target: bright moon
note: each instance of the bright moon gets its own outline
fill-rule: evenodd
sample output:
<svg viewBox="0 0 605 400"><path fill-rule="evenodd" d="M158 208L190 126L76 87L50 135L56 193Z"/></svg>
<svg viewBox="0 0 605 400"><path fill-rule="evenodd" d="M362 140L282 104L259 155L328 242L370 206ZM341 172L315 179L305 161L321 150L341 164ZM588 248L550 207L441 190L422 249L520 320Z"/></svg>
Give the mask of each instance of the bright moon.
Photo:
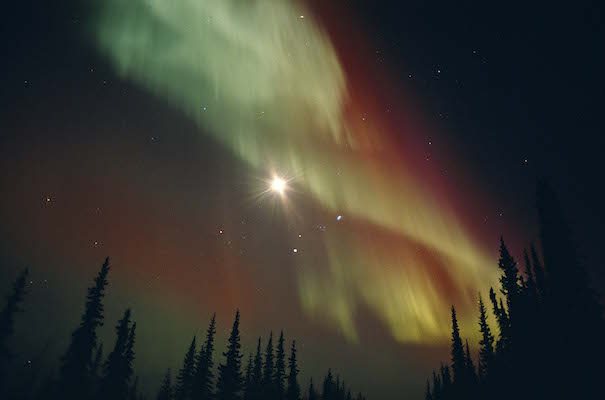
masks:
<svg viewBox="0 0 605 400"><path fill-rule="evenodd" d="M274 191L280 193L278 194L283 194L286 186L286 182L282 179L278 177L274 177L272 182L271 185L271 189Z"/></svg>

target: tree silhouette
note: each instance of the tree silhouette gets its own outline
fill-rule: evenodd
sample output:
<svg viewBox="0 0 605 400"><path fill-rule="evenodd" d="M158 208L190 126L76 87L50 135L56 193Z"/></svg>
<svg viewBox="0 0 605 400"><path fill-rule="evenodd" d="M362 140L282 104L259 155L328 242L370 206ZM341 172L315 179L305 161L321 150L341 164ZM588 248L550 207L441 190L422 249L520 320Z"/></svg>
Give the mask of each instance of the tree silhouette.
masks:
<svg viewBox="0 0 605 400"><path fill-rule="evenodd" d="M144 400L143 391L139 387L139 378L134 371L136 331L137 324L132 319L131 309L126 309L115 326L115 341L112 349L105 360L103 354L103 344L97 338L97 330L103 323L103 302L109 268L109 258L107 258L101 268L87 294L84 312L79 325L72 334L68 349L62 358L59 379L55 380L51 375L43 382L38 382L36 374L30 369L25 378L17 374L24 372L21 368L10 378L18 378L18 384L11 384L11 393L2 388L1 397L37 400L67 399L116 400ZM276 400L280 397L289 400L316 400L320 397L314 387L312 378L308 392L301 396L301 388L298 381L298 352L293 339L286 365L285 338L282 330L277 345L277 353L274 358L271 333L266 349L264 366L262 358L261 341L259 337L255 355L251 354L247 364L244 383L241 372L240 335L239 328L240 314L237 310L224 360L218 367L217 400L240 400L243 388L245 400ZM173 387L171 369L166 371L157 394L159 400L213 399L213 354L216 329L216 315L213 315L208 328L205 342L198 354L195 335L187 351ZM4 366L8 350L7 341L13 333L14 316L25 292L27 271L23 271L15 283L14 292L8 299L8 304L2 311L0 323ZM323 384L323 400L352 400L352 393L338 375L335 380L329 368ZM365 400L360 393L356 399ZM80 370L75 370L75 365L81 365ZM39 364L34 357L33 365ZM31 364L25 366L31 369Z"/></svg>
<svg viewBox="0 0 605 400"><path fill-rule="evenodd" d="M285 385L284 383L286 375L285 359L284 338L283 331L281 331L278 341L274 374L273 378L275 391L275 398L278 400L283 400L285 391Z"/></svg>
<svg viewBox="0 0 605 400"><path fill-rule="evenodd" d="M478 369L479 376L481 380L485 380L487 377L493 362L494 350L494 338L491 332L491 330L487 322L486 310L481 296L479 296L479 324L481 336L480 345L480 353Z"/></svg>
<svg viewBox="0 0 605 400"><path fill-rule="evenodd" d="M216 332L216 314L213 314L208 328L205 342L201 350L197 356L193 386L193 398L200 400L206 400L211 398L213 394L213 365L214 339Z"/></svg>
<svg viewBox="0 0 605 400"><path fill-rule="evenodd" d="M131 310L126 309L122 319L118 321L116 328L116 342L112 351L109 355L104 367L104 373L100 388L101 398L110 399L125 399L128 392L128 381L132 372L131 366L128 366L127 351L129 344L130 324Z"/></svg>
<svg viewBox="0 0 605 400"><path fill-rule="evenodd" d="M433 400L440 400L441 398L441 381L439 376L436 372L435 370L432 371L433 383Z"/></svg>
<svg viewBox="0 0 605 400"><path fill-rule="evenodd" d="M247 390L248 398L252 400L260 400L262 397L261 387L261 383L263 378L262 367L261 340L260 336L258 339L256 355L254 357L253 366L250 378L250 381Z"/></svg>
<svg viewBox="0 0 605 400"><path fill-rule="evenodd" d="M432 397L431 390L429 381L427 378L426 385L425 396L425 400L433 400L433 395Z"/></svg>
<svg viewBox="0 0 605 400"><path fill-rule="evenodd" d="M517 265L507 248L501 236L500 241L500 258L498 264L499 268L503 271L500 281L502 286L501 291L505 296L508 313L508 318L512 321L515 317L515 316L520 288L519 283L519 273Z"/></svg>
<svg viewBox="0 0 605 400"><path fill-rule="evenodd" d="M252 380L252 376L254 367L253 360L253 356L250 352L249 356L245 371L244 386L244 394L243 396L244 400L248 400L252 399L254 391Z"/></svg>
<svg viewBox="0 0 605 400"><path fill-rule="evenodd" d="M299 371L297 366L296 351L296 343L295 339L292 343L291 351L289 359L289 363L288 386L286 396L286 400L300 400L300 396L301 392L300 387L298 381L298 375Z"/></svg>
<svg viewBox="0 0 605 400"><path fill-rule="evenodd" d="M451 309L452 327L452 345L451 354L453 377L453 382L456 383L462 382L464 377L466 374L466 369L464 351L462 341L460 336L459 329L454 306L453 305Z"/></svg>
<svg viewBox="0 0 605 400"><path fill-rule="evenodd" d="M487 321L487 310L480 296L479 301L479 327L481 335L478 370L480 386L472 378L474 367L467 342L465 357L469 381L462 392L458 386L458 376L454 354L455 330L453 336L452 356L454 375L454 392L448 389L447 366L441 366L441 379L434 375L431 395L433 400L440 396L441 400L464 398L484 398L508 400L512 398L526 399L547 398L595 398L601 391L602 360L605 355L605 321L595 293L588 283L588 277L580 259L570 229L562 215L556 197L548 185L541 184L538 189L538 215L543 259L542 263L534 246L530 244L530 252L524 251L525 279L519 273L516 263L501 238L498 266L501 271L500 290L506 300L506 307L502 298L497 298L494 289L490 289L489 296L499 328L499 338L494 349L494 337ZM522 383L514 384L518 375Z"/></svg>
<svg viewBox="0 0 605 400"><path fill-rule="evenodd" d="M188 350L185 355L182 368L179 371L177 375L175 394L175 400L186 400L191 398L192 389L195 370L196 339L196 337L194 336Z"/></svg>
<svg viewBox="0 0 605 400"><path fill-rule="evenodd" d="M467 374L466 372L468 383L467 381L468 386L472 388L477 382L477 376L474 364L469 348L468 340L466 340L466 349L465 356L466 366Z"/></svg>
<svg viewBox="0 0 605 400"><path fill-rule="evenodd" d="M441 388L442 394L444 393L448 393L450 389L452 381L451 378L449 367L442 364L441 365L440 369L441 375Z"/></svg>
<svg viewBox="0 0 605 400"><path fill-rule="evenodd" d="M133 322L129 332L129 336L124 355L124 375L123 379L128 383L134 372L133 368L133 364L135 357L134 345L136 338L136 322Z"/></svg>
<svg viewBox="0 0 605 400"><path fill-rule="evenodd" d="M334 380L331 369L329 369L327 374L325 378L324 378L322 395L322 399L325 400L329 400L333 399L336 391L335 389L335 385Z"/></svg>
<svg viewBox="0 0 605 400"><path fill-rule="evenodd" d="M90 369L92 362L92 354L97 345L97 328L103 325L103 314L104 310L102 302L105 288L108 284L107 277L109 270L109 257L107 257L94 281L94 285L89 288L84 313L81 318L80 324L72 334L71 341L65 354L62 358L59 386L64 399L82 399L90 396Z"/></svg>
<svg viewBox="0 0 605 400"><path fill-rule="evenodd" d="M159 391L157 395L157 400L173 400L173 391L171 379L171 370L167 369L161 384Z"/></svg>
<svg viewBox="0 0 605 400"><path fill-rule="evenodd" d="M272 340L272 331L270 334L265 353L265 359L263 369L263 377L261 382L263 394L263 398L268 399L272 399L275 392L273 383L274 367L274 358Z"/></svg>
<svg viewBox="0 0 605 400"><path fill-rule="evenodd" d="M505 352L508 348L508 344L510 340L510 329L509 320L507 312L502 303L501 298L499 304L494 291L493 288L490 288L489 297L492 303L493 308L493 312L496 317L498 323L499 331L499 338L496 344L496 349L497 353L501 354Z"/></svg>
<svg viewBox="0 0 605 400"><path fill-rule="evenodd" d="M237 399L242 388L241 363L242 356L240 353L241 344L240 346L239 321L240 317L239 310L237 310L230 337L227 352L223 353L226 359L224 364L219 365L219 373L217 387L217 398L220 400L232 400Z"/></svg>
<svg viewBox="0 0 605 400"><path fill-rule="evenodd" d="M8 342L14 333L14 322L16 313L20 311L19 305L22 303L25 293L25 289L26 283L29 273L28 269L24 269L17 277L13 285L13 292L7 298L6 304L4 308L0 313L0 393L4 393L6 389L5 386L5 378L10 360L12 359L12 354L9 348Z"/></svg>
<svg viewBox="0 0 605 400"><path fill-rule="evenodd" d="M308 393L308 400L318 400L318 395L314 387L313 383L313 379L311 377L310 381Z"/></svg>

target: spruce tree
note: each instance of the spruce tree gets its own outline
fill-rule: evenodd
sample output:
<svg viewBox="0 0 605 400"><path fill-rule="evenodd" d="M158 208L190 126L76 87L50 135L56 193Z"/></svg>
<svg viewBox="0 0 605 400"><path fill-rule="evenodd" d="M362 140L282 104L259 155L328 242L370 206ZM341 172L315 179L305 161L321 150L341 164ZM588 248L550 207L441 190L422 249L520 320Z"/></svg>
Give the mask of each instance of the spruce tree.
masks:
<svg viewBox="0 0 605 400"><path fill-rule="evenodd" d="M163 378L161 386L157 395L157 400L173 400L173 391L171 379L171 371L172 370L168 369L165 374L164 378Z"/></svg>
<svg viewBox="0 0 605 400"><path fill-rule="evenodd" d="M296 343L294 340L292 343L291 351L289 359L289 365L288 384L286 396L286 400L300 400L300 396L301 392L300 387L298 381L298 375L299 371L297 366L296 351Z"/></svg>
<svg viewBox="0 0 605 400"><path fill-rule="evenodd" d="M12 354L9 348L9 341L14 333L14 322L16 313L20 311L20 307L26 292L25 288L29 273L28 269L24 269L17 277L13 285L13 292L7 298L6 305L0 313L0 393L5 393L5 388L6 376L9 364L12 358Z"/></svg>
<svg viewBox="0 0 605 400"><path fill-rule="evenodd" d="M207 331L206 340L202 348L197 357L195 370L195 374L193 386L193 397L198 400L206 400L211 398L213 394L213 381L214 377L213 372L213 365L214 339L216 332L216 314L213 314Z"/></svg>
<svg viewBox="0 0 605 400"><path fill-rule="evenodd" d="M336 381L334 384L334 394L333 396L334 400L340 400L340 375L336 374Z"/></svg>
<svg viewBox="0 0 605 400"><path fill-rule="evenodd" d="M334 380L331 369L329 369L327 374L325 378L324 378L322 395L322 399L325 400L330 400L334 399L334 396L336 391L334 386L335 386Z"/></svg>
<svg viewBox="0 0 605 400"><path fill-rule="evenodd" d="M501 354L505 352L508 348L508 344L510 340L510 327L508 315L502 303L501 298L499 304L494 291L493 288L490 288L489 296L492 303L493 308L493 312L496 317L498 324L500 337L497 342L496 345L497 354Z"/></svg>
<svg viewBox="0 0 605 400"><path fill-rule="evenodd" d="M313 379L311 377L310 381L308 395L308 400L318 400L318 395L314 387L313 383Z"/></svg>
<svg viewBox="0 0 605 400"><path fill-rule="evenodd" d="M281 331L278 341L276 356L274 375L273 377L275 392L275 398L278 400L283 400L285 392L285 382L286 374L285 359L284 338L283 331Z"/></svg>
<svg viewBox="0 0 605 400"><path fill-rule="evenodd" d="M441 369L441 388L442 394L448 391L450 387L452 382L450 373L449 366L441 364L440 371Z"/></svg>
<svg viewBox="0 0 605 400"><path fill-rule="evenodd" d="M500 276L501 290L502 294L504 294L506 298L509 320L513 320L515 316L519 293L520 291L518 269L517 264L508 250L501 236L500 252L500 256L498 264L503 273L501 277Z"/></svg>
<svg viewBox="0 0 605 400"><path fill-rule="evenodd" d="M344 386L344 382L341 383L339 374L336 377L335 392L335 396L334 396L336 400L344 400Z"/></svg>
<svg viewBox="0 0 605 400"><path fill-rule="evenodd" d="M256 354L254 358L254 363L252 372L251 377L250 398L253 400L258 400L262 399L261 385L263 377L262 364L261 343L261 339L259 336L258 341Z"/></svg>
<svg viewBox="0 0 605 400"><path fill-rule="evenodd" d="M430 387L429 380L427 379L426 383L425 400L433 400Z"/></svg>
<svg viewBox="0 0 605 400"><path fill-rule="evenodd" d="M230 337L228 341L229 343L227 351L223 353L226 359L224 364L219 365L219 373L217 385L217 396L218 400L233 400L237 399L242 388L241 361L242 356L240 353L241 344L240 343L239 325L240 313L237 309L233 326Z"/></svg>
<svg viewBox="0 0 605 400"><path fill-rule="evenodd" d="M196 337L194 336L187 352L184 357L183 366L178 372L176 381L175 398L177 400L187 400L191 398L192 389L194 376L196 347Z"/></svg>
<svg viewBox="0 0 605 400"><path fill-rule="evenodd" d="M136 329L137 325L136 322L133 322L132 326L131 326L124 356L124 378L128 383L134 372L133 367L133 363L135 358L135 354L134 347L136 336Z"/></svg>
<svg viewBox="0 0 605 400"><path fill-rule="evenodd" d="M479 324L481 336L480 345L480 353L478 369L479 376L481 380L485 380L489 374L490 368L493 362L494 352L494 338L491 332L487 319L486 310L483 302L481 296L479 296Z"/></svg>
<svg viewBox="0 0 605 400"><path fill-rule="evenodd" d="M474 364L469 348L468 340L466 340L466 351L465 356L467 375L469 385L474 385L477 381L477 377Z"/></svg>
<svg viewBox="0 0 605 400"><path fill-rule="evenodd" d="M82 315L80 324L72 334L70 343L66 352L62 358L59 383L62 397L66 400L87 398L91 396L90 368L92 361L92 354L97 345L97 329L103 325L103 314L104 310L102 302L107 284L107 276L110 268L109 263L109 257L107 257L94 281L94 285L88 288L84 314Z"/></svg>
<svg viewBox="0 0 605 400"><path fill-rule="evenodd" d="M263 398L269 400L274 398L274 394L275 392L273 383L274 367L274 358L272 340L272 332L270 332L270 336L266 348L265 355L265 359L263 367L262 389L263 393Z"/></svg>
<svg viewBox="0 0 605 400"><path fill-rule="evenodd" d="M119 320L116 329L116 341L113 350L109 355L104 367L104 372L100 390L100 397L104 399L126 399L128 392L128 379L133 370L127 371L127 350L129 342L131 310L126 309L124 313L123 318Z"/></svg>
<svg viewBox="0 0 605 400"><path fill-rule="evenodd" d="M453 305L451 309L452 321L452 342L451 355L453 375L453 382L457 384L463 381L463 377L466 375L466 371L463 346L459 331L458 323L454 306Z"/></svg>
<svg viewBox="0 0 605 400"><path fill-rule="evenodd" d="M252 381L253 363L253 356L250 352L248 361L245 372L244 395L244 400L251 400L253 397L253 385Z"/></svg>
<svg viewBox="0 0 605 400"><path fill-rule="evenodd" d="M434 369L432 373L433 381L433 400L440 400L441 398L441 381L439 376Z"/></svg>

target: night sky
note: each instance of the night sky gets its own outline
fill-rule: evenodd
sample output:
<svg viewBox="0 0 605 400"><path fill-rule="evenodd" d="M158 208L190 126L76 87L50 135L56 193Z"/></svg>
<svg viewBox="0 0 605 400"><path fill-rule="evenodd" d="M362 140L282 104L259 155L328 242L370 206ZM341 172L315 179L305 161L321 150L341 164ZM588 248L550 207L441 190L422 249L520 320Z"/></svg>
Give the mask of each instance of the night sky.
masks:
<svg viewBox="0 0 605 400"><path fill-rule="evenodd" d="M202 335L214 310L217 314L220 350L237 307L241 310L244 351L253 351L256 337L284 329L287 338L297 338L304 382L331 367L374 400L405 393L419 397L431 368L447 356L450 304L455 304L472 346L477 346L475 301L498 280L497 255L500 234L519 260L524 246L537 239L534 197L536 179L546 177L557 190L597 289L605 289L605 272L599 265L605 199L602 193L603 12L596 2L577 2L564 7L548 1L518 6L509 2L338 1L324 2L106 0L102 2L18 2L5 12L1 29L2 65L0 156L0 289L6 294L17 271L27 265L31 270L30 291L17 324L19 356L44 372L64 350L81 313L85 291L106 256L112 258L103 337L110 344L115 322L125 306L132 306L138 330L136 370L144 386L154 391L166 367L178 368L192 334Z"/></svg>

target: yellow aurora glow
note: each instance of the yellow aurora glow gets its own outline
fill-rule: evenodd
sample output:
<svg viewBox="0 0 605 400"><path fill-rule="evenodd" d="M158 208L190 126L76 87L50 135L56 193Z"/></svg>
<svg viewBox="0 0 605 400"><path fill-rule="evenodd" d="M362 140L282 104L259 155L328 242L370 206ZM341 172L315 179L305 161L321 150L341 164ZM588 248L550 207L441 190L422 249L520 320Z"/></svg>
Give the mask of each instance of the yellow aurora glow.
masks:
<svg viewBox="0 0 605 400"><path fill-rule="evenodd" d="M361 306L369 308L391 329L393 337L402 342L430 342L443 340L448 336L449 305L454 302L462 310L475 307L474 295L496 281L497 277L490 254L471 238L453 213L442 205L409 169L387 134L371 128L356 131L347 120L344 109L349 99L347 79L330 39L301 4L292 2L218 0L214 1L108 0L96 12L94 36L101 52L107 56L120 75L135 82L179 108L236 155L253 167L279 166L279 170L297 171L297 181L325 210L346 215L354 228L345 233L328 231L324 237L328 265L308 265L298 271L298 286L302 309L311 317L326 320L350 340L357 341L356 315ZM462 313L462 323L474 321L474 314Z"/></svg>

